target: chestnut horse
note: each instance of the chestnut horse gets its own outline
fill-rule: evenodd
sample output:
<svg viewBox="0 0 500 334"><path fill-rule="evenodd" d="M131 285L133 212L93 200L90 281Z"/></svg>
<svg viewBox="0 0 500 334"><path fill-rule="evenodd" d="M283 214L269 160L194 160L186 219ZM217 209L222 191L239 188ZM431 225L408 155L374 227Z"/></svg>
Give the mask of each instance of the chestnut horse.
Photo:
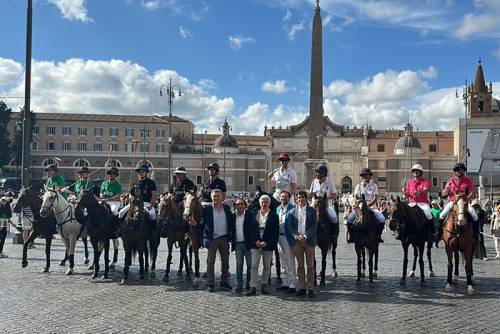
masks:
<svg viewBox="0 0 500 334"><path fill-rule="evenodd" d="M318 245L321 251L322 259L321 263L322 267L320 274L320 286L325 286L325 281L326 261L329 249L331 249L332 255L332 260L333 276L337 277L336 266L336 251L339 232L339 227L338 223L332 223L331 219L328 214L328 200L324 197L314 195L313 200L313 207L316 209L318 226L317 231L317 239ZM315 277L317 272L315 268Z"/></svg>
<svg viewBox="0 0 500 334"><path fill-rule="evenodd" d="M369 208L363 196L361 199L357 199L355 207L356 213L356 218L350 230L355 245L355 249L357 256L357 281L360 281L362 274L361 269L363 261L363 254L366 248L368 253L369 275L369 281L372 283L378 269L378 248L379 246L377 234L377 225L374 214ZM375 258L375 266L374 263L374 256Z"/></svg>
<svg viewBox="0 0 500 334"><path fill-rule="evenodd" d="M443 238L448 259L448 269L447 284L445 288L446 292L453 292L452 283L453 259L457 260L456 252L461 252L465 260L465 269L468 289L467 290L468 295L474 295L475 291L473 285L473 257L476 246L476 239L473 232L472 219L467 210L468 203L461 197L457 197L457 200L453 203L453 208L448 217L445 224L443 234Z"/></svg>
<svg viewBox="0 0 500 334"><path fill-rule="evenodd" d="M21 189L18 200L12 211L16 213L20 213L23 207L30 207L34 217L32 222L33 228L28 239L23 243L22 268L28 267L27 254L28 245L38 237L43 236L46 242L45 246L46 264L42 272L44 273L48 273L50 269L50 252L53 235L57 233L56 228L56 220L54 214L50 213L46 218L41 217L39 213L42 203L42 199L39 197L37 192L33 191L31 187Z"/></svg>
<svg viewBox="0 0 500 334"><path fill-rule="evenodd" d="M403 273L400 282L402 285L406 282L408 259L408 249L411 244L415 252L415 257L418 253L419 260L421 284L425 284L424 264L423 255L425 247L425 244L428 240L428 230L424 219L423 212L419 213L417 207L412 208L405 202L398 197L396 202L390 215L390 219L389 228L393 231L398 231L404 254L403 259Z"/></svg>
<svg viewBox="0 0 500 334"><path fill-rule="evenodd" d="M201 203L199 199L194 192L188 192L185 196L184 201L184 205L183 218L189 224L188 233L189 259L189 271L193 272L192 271L192 257L194 253L195 269L194 273L195 279L194 284L197 284L197 280L199 277L199 269L200 265L199 254L199 250L202 246L203 241L202 232L198 229L198 225L201 220L203 212L203 208Z"/></svg>

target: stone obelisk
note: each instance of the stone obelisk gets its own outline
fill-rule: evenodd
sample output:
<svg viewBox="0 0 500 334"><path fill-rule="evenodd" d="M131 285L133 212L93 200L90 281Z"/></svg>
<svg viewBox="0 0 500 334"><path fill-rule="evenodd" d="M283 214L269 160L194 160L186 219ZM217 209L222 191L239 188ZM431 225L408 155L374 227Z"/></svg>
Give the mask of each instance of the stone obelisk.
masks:
<svg viewBox="0 0 500 334"><path fill-rule="evenodd" d="M323 134L324 130L323 121L324 114L323 105L323 72L322 49L322 21L319 0L317 0L313 22L312 37L311 69L310 86L310 109L308 127L308 135L309 139L308 152L308 160L306 161L307 179L306 185L309 185L312 180L315 166L320 163L327 163L324 161L323 140Z"/></svg>

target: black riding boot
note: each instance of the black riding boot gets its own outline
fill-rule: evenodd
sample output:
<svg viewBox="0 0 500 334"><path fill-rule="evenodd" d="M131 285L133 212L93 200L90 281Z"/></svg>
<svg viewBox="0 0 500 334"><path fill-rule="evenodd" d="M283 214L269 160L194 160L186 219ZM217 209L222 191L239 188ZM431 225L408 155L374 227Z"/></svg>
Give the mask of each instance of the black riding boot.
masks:
<svg viewBox="0 0 500 334"><path fill-rule="evenodd" d="M431 239L434 243L437 239L436 228L435 229L434 220L432 219L426 221L428 229L429 236L431 236Z"/></svg>

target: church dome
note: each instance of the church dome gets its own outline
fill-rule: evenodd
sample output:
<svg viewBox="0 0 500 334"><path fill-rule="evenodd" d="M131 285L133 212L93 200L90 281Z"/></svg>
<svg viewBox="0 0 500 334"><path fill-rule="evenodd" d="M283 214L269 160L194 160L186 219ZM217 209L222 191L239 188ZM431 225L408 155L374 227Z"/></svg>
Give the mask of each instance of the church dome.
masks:
<svg viewBox="0 0 500 334"><path fill-rule="evenodd" d="M230 125L228 123L226 119L222 127L223 132L222 135L216 138L213 145L213 153L238 153L239 150L239 146L236 138L229 133L230 129Z"/></svg>
<svg viewBox="0 0 500 334"><path fill-rule="evenodd" d="M398 155L402 155L406 154L409 150L413 153L420 153L421 149L420 143L418 139L414 137L413 132L413 128L411 124L407 123L405 127L405 131L404 136L400 137L396 142L394 149L394 154Z"/></svg>
<svg viewBox="0 0 500 334"><path fill-rule="evenodd" d="M222 135L215 139L214 143L214 147L220 147L233 148L237 148L239 147L237 141L235 137L231 135Z"/></svg>

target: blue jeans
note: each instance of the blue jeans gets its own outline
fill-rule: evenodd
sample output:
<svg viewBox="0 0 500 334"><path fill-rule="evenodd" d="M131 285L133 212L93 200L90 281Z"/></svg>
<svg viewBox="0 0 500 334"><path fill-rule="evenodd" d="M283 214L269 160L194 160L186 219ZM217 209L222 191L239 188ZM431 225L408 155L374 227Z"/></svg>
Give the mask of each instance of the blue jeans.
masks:
<svg viewBox="0 0 500 334"><path fill-rule="evenodd" d="M243 284L243 271L244 259L246 263L246 279L247 285L250 281L251 273L251 255L250 251L246 247L245 242L236 242L235 246L236 264L236 272L237 284Z"/></svg>

